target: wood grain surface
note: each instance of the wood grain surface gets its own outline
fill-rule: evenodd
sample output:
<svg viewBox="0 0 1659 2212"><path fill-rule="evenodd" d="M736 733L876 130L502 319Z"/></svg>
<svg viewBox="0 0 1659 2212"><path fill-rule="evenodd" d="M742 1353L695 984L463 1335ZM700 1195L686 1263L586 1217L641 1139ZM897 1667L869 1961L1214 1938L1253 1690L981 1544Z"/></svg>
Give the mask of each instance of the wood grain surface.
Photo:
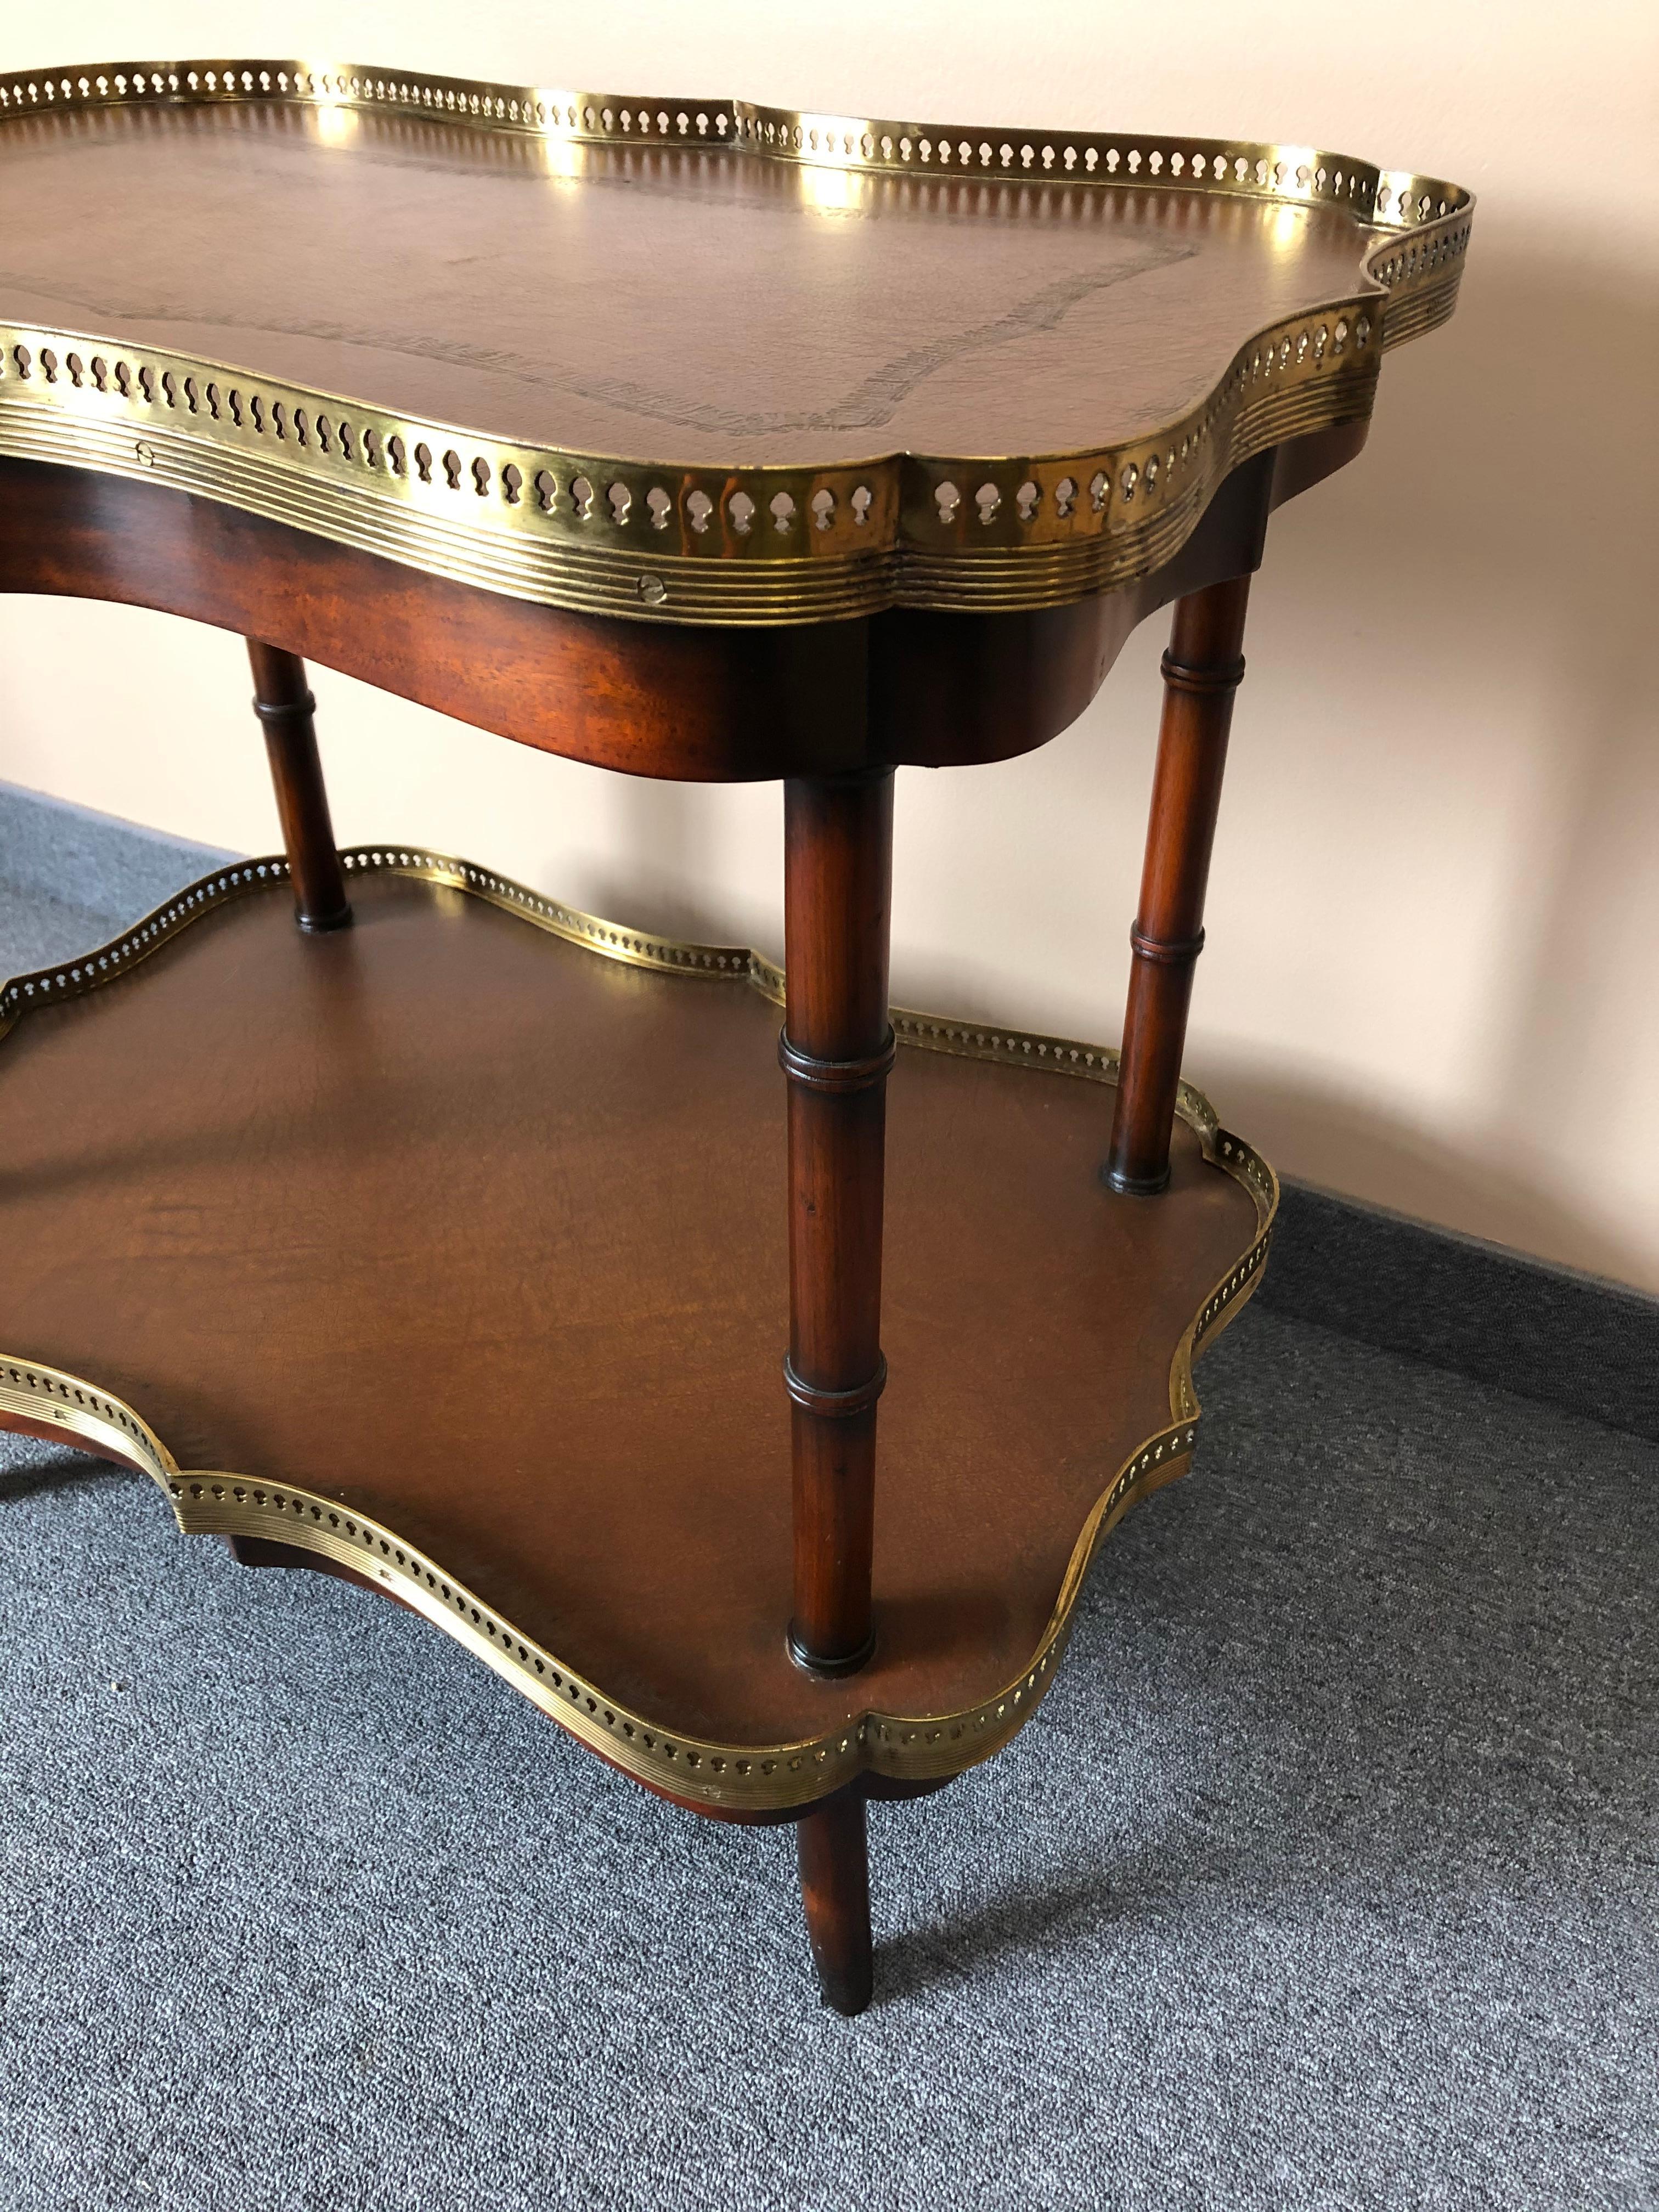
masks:
<svg viewBox="0 0 1659 2212"><path fill-rule="evenodd" d="M1111 1091L1079 1080L904 1050L889 1085L882 1455L875 1522L876 1657L850 1681L815 1682L790 1664L790 1408L780 1368L788 1334L784 1082L776 1061L779 1011L744 984L653 975L565 945L463 894L403 878L356 878L350 928L304 936L283 887L210 914L115 987L27 1016L0 1044L0 1346L80 1374L128 1400L186 1466L308 1484L392 1522L526 1632L647 1717L727 1742L804 1737L862 1710L952 1711L996 1691L1032 1654L1084 1517L1135 1444L1167 1424L1170 1357L1206 1292L1255 1236L1253 1204L1177 1125L1170 1191L1154 1204L1115 1195L1100 1180ZM132 1511L166 1510L135 1490Z"/></svg>
<svg viewBox="0 0 1659 2212"><path fill-rule="evenodd" d="M1138 621L1174 598L1258 565L1269 509L1346 463L1362 447L1367 425L1358 422L1292 441L1232 472L1176 556L1139 585L1060 607L979 616L897 609L871 619L770 629L668 627L567 611L495 595L171 488L82 469L0 458L0 590L107 599L158 609L253 636L520 743L630 773L690 781L733 781L837 773L881 764L955 765L1006 758L1046 743L1087 706Z"/></svg>
<svg viewBox="0 0 1659 2212"><path fill-rule="evenodd" d="M9 120L0 132L0 316L164 348L506 441L690 465L830 465L898 452L1030 455L1111 442L1157 430L1211 389L1239 343L1267 323L1364 289L1361 262L1382 234L1343 210L1097 184L890 177L768 161L737 151L583 146L468 131L404 115L257 102L102 108Z"/></svg>

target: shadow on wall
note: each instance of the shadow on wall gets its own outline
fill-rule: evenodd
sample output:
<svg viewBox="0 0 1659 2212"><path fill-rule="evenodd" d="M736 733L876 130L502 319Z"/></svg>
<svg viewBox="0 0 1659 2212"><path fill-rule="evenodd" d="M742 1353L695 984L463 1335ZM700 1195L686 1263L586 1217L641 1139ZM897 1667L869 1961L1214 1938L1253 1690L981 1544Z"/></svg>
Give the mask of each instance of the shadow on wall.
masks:
<svg viewBox="0 0 1659 2212"><path fill-rule="evenodd" d="M740 909L710 848L726 826L733 798L728 787L701 787L623 775L608 778L604 799L612 830L604 850L593 853L578 889L567 894L590 913L696 944L747 945L757 934L736 918ZM781 798L775 793L779 843L775 890L778 914L781 914ZM758 948L781 957L781 921L775 945Z"/></svg>
<svg viewBox="0 0 1659 2212"><path fill-rule="evenodd" d="M1464 660L1467 680L1498 703L1479 735L1503 776L1501 708L1507 689L1532 680L1534 756L1540 706L1549 799L1530 850L1516 854L1508 934L1488 973L1476 979L1482 1014L1483 1095L1462 1116L1467 1142L1380 1115L1360 1097L1287 1082L1223 1050L1201 1055L1228 1115L1290 1174L1504 1243L1659 1291L1659 1252L1650 1237L1610 1231L1611 1205L1595 1212L1571 1201L1574 1159L1620 1146L1617 1188L1651 1191L1633 1099L1659 1079L1659 749L1651 681L1659 475L1650 418L1659 310L1650 285L1518 251L1480 228L1458 313L1449 331L1391 359L1367 456L1346 477L1310 494L1276 548L1276 578L1334 638L1352 632L1356 592L1398 610L1388 641L1403 659L1423 638L1429 607L1455 611L1439 629ZM1454 883L1432 889L1448 919L1447 968L1463 961Z"/></svg>
<svg viewBox="0 0 1659 2212"><path fill-rule="evenodd" d="M1285 1079L1265 1067L1217 1054L1203 1073L1225 1124L1258 1146L1281 1174L1306 1184L1634 1287L1659 1293L1653 1254L1505 1162L1497 1151L1450 1143L1401 1116L1377 1109L1356 1094Z"/></svg>

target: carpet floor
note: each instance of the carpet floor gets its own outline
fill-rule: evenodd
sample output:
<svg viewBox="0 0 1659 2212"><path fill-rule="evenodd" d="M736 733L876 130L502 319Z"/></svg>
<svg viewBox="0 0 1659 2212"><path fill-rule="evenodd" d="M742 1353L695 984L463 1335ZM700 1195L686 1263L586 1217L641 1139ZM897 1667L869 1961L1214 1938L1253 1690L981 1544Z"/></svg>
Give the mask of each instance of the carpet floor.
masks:
<svg viewBox="0 0 1659 2212"><path fill-rule="evenodd" d="M1291 2211L1435 2207L1630 2212L1659 2203L1659 1446L1277 1314L1249 1310L1198 1370L1208 1423L1194 1474L1132 1516L1102 1555L1057 1686L1012 1747L925 1805L872 1808L878 2001L854 2023L815 2004L787 1832L731 1830L675 1812L611 1773L424 1622L319 1576L243 1570L211 1540L180 1539L154 1488L75 1454L0 1437L0 2206L16 2212L155 2206L171 2212L727 2212ZM0 974L55 929L88 934L92 907L53 915L17 872L0 886Z"/></svg>

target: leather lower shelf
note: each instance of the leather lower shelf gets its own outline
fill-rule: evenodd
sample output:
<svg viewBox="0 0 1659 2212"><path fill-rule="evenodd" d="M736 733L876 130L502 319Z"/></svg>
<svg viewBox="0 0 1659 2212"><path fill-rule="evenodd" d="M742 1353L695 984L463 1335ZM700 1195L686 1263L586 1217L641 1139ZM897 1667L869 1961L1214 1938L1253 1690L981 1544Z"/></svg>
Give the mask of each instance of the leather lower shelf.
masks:
<svg viewBox="0 0 1659 2212"><path fill-rule="evenodd" d="M884 1341L891 1376L879 1416L875 1660L850 1681L815 1683L789 1664L790 1504L784 1085L775 1059L779 1009L741 975L711 980L621 965L445 883L366 866L353 875L354 926L323 938L300 934L281 878L220 898L110 987L33 1003L0 1042L0 1421L94 1441L166 1476L184 1522L325 1549L413 1599L620 1765L711 1804L805 1802L868 1763L895 1773L951 1771L1006 1739L1046 1686L1069 1575L1115 1482L1114 1510L1182 1461L1185 1341L1251 1287L1272 1204L1272 1176L1240 1146L1253 1182L1178 1121L1170 1189L1155 1200L1118 1197L1098 1177L1112 1099L1100 1082L934 1051L902 1050L890 1087ZM42 1362L130 1407L185 1473L146 1458L65 1382L19 1363ZM995 1705L1046 1651L1015 1708ZM1158 1461L1119 1474L1156 1437ZM884 1741L872 1715L911 1721Z"/></svg>

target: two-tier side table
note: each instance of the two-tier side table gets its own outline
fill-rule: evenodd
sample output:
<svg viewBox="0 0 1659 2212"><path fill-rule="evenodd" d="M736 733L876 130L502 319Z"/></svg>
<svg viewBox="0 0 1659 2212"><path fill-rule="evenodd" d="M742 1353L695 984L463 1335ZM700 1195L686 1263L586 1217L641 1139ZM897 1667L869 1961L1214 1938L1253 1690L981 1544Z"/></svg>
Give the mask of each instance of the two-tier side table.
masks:
<svg viewBox="0 0 1659 2212"><path fill-rule="evenodd" d="M148 1473L185 1530L221 1534L247 1565L319 1567L415 1607L626 1777L706 1815L796 1826L807 1925L826 1999L856 2012L871 1992L866 1801L929 1793L1010 1741L1052 1682L1091 1553L1127 1508L1188 1465L1200 1425L1192 1362L1259 1279L1277 1200L1272 1170L1179 1073L1248 590L1272 508L1358 453L1385 350L1450 313L1471 218L1458 187L1305 147L865 119L267 61L95 64L0 80L0 588L131 602L246 636L285 850L216 872L95 952L0 985L0 1422ZM1133 626L1167 602L1176 608L1122 1051L888 1006L889 889L895 769L1006 759L1046 742L1082 712ZM787 963L603 921L434 848L335 846L313 731L306 656L524 744L635 775L784 784Z"/></svg>

